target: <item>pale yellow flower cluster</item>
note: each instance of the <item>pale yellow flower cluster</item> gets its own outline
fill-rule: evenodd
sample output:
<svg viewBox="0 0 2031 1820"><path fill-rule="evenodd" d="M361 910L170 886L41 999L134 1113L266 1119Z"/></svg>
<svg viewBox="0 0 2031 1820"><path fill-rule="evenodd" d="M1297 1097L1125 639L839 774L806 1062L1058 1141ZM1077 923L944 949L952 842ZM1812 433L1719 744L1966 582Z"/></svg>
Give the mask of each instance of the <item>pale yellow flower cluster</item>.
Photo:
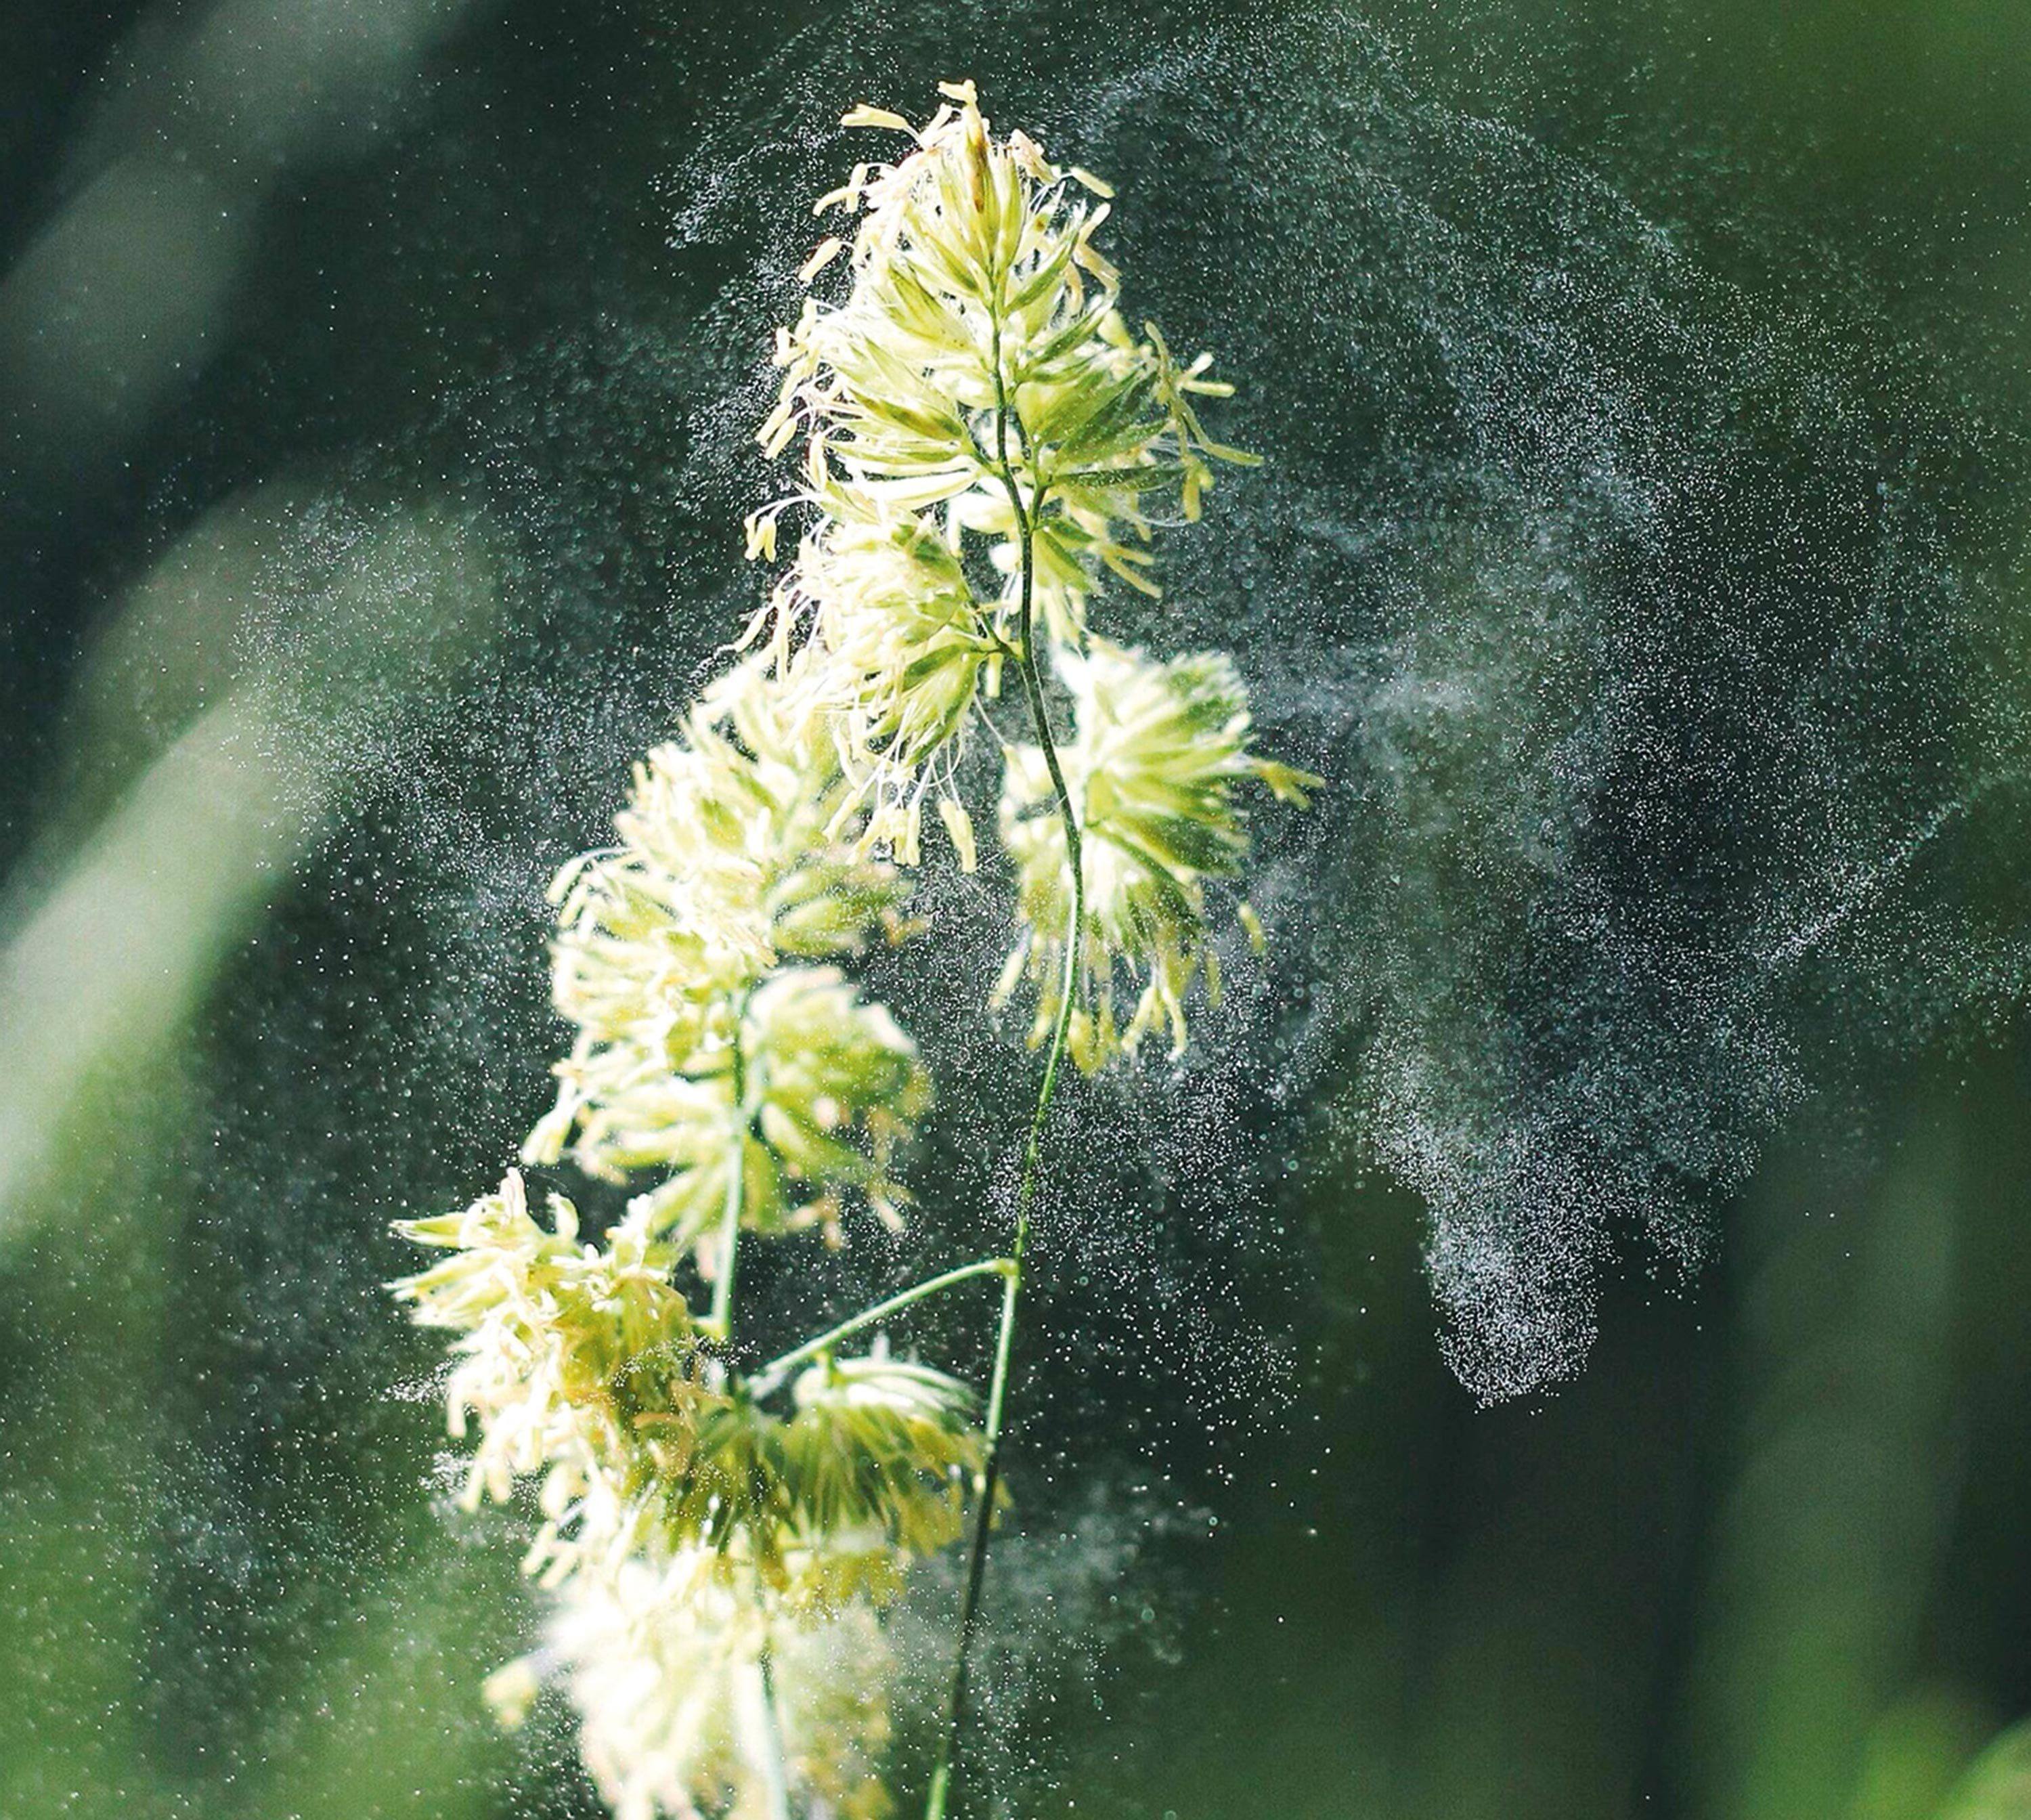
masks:
<svg viewBox="0 0 2031 1820"><path fill-rule="evenodd" d="M553 1520L578 1505L594 1483L611 1475L630 1480L633 1432L644 1425L688 1423L696 1394L697 1335L686 1305L635 1229L623 1228L606 1248L579 1242L576 1209L561 1196L551 1196L549 1229L530 1214L522 1177L511 1170L499 1189L460 1214L397 1223L397 1231L415 1242L451 1253L444 1261L392 1285L397 1296L412 1303L418 1323L460 1333L447 1388L448 1425L453 1438L464 1438L471 1417L480 1429L461 1501L470 1509L486 1497L505 1502L519 1478L545 1474L540 1503Z"/></svg>
<svg viewBox="0 0 2031 1820"><path fill-rule="evenodd" d="M556 1004L579 1030L554 1110L530 1137L527 1161L572 1160L606 1180L654 1179L598 1244L582 1241L572 1204L553 1195L548 1224L533 1216L518 1173L462 1214L400 1223L398 1231L449 1255L393 1286L422 1323L457 1333L447 1393L452 1435L474 1441L463 1500L509 1501L530 1483L538 1524L526 1561L559 1602L550 1646L494 1676L489 1692L504 1717L518 1717L548 1670L559 1671L580 1713L586 1761L618 1811L632 1815L775 1812L771 1788L784 1777L840 1813L872 1812L886 1697L867 1643L909 1557L952 1540L980 1453L971 1391L946 1375L875 1349L859 1359L819 1351L801 1371L751 1386L725 1360L737 1235L837 1226L849 1197L900 1225L893 1153L930 1100L926 1073L911 1039L832 963L879 933L907 934L895 868L867 856L829 728L792 665L757 657L736 666L639 766L612 848L573 862L557 882ZM714 1316L699 1320L673 1281L688 1259L715 1288Z"/></svg>
<svg viewBox="0 0 2031 1820"><path fill-rule="evenodd" d="M1246 692L1223 655L1157 658L1088 631L1088 600L1109 573L1150 593L1153 510L1194 519L1218 462L1252 460L1207 438L1194 401L1228 391L1120 315L1117 276L1094 242L1109 207L1098 180L1054 165L1023 134L993 137L969 84L954 84L925 127L865 107L846 122L904 132L912 144L896 162L863 165L822 204L855 218L812 257L807 281L844 264L837 298L811 297L778 342L781 398L761 434L773 453L803 441L798 489L749 520L750 554L773 558L786 513L802 525L795 560L743 642L751 647L637 767L613 845L573 860L555 880L554 1003L575 1036L522 1160L640 1187L602 1241L584 1241L569 1201L533 1217L519 1173L464 1212L398 1228L448 1256L393 1286L423 1323L457 1333L447 1393L452 1435L472 1438L465 1501L533 1499L529 1565L556 1599L546 1646L491 1678L488 1695L513 1723L554 1673L579 1710L585 1761L621 1820L874 1814L887 1720L881 1613L911 1560L955 1540L974 1494L974 1609L1022 1249L945 1272L743 1376L732 1340L740 1239L816 1228L836 1242L853 1206L900 1229L897 1154L930 1100L916 1045L840 967L873 939L908 935L904 871L919 863L923 805L934 802L961 864L976 860L957 762L970 725L988 726L1006 762L997 828L1016 871L1017 938L996 998L1034 984L1039 1040L1060 1024L1080 1065L1097 1069L1161 1026L1180 1050L1194 982L1217 994L1205 882L1238 875L1249 844L1239 785L1300 802L1311 780L1252 752ZM993 1275L1004 1282L1004 1322L985 1431L967 1386L875 1343L863 1357L840 1357L837 1343L935 1290ZM1008 675L1019 677L1038 744L1012 744L993 722ZM1049 734L1050 685L1070 698L1075 732L1060 751ZM687 1269L711 1290L702 1318L675 1285Z"/></svg>
<svg viewBox="0 0 2031 1820"><path fill-rule="evenodd" d="M863 165L818 207L859 211L851 235L824 241L805 270L808 282L846 260L844 296L810 299L776 349L785 379L762 438L777 453L803 438L802 486L749 520L750 554L773 555L781 516L794 506L812 520L764 617L780 666L796 668L835 717L842 766L868 808L862 837L915 864L926 795L937 796L963 864L974 863L973 826L952 783L952 755L971 715L1032 637L1049 643L1075 709L1074 813L1092 822L1071 1052L1089 1071L1128 1052L1157 1024L1183 1048L1185 998L1195 978L1217 993L1202 880L1237 873L1247 845L1232 785L1258 779L1294 801L1310 780L1248 752L1246 692L1224 658L1161 661L1088 637L1086 602L1109 572L1149 593L1152 502L1194 520L1217 461L1254 459L1206 437L1193 401L1232 390L1206 377L1207 356L1180 367L1153 325L1134 336L1117 309L1118 275L1094 242L1112 192L1085 172L1058 167L1024 134L993 137L970 84L956 84L923 128L877 108L855 109L846 123L907 132L914 144L896 162ZM1034 982L1038 1041L1055 1023L1071 899L1069 856L1040 748L1009 748L1000 828L1019 865L1019 936L997 998ZM1125 1022L1112 1005L1117 968L1144 982Z"/></svg>
<svg viewBox="0 0 2031 1820"><path fill-rule="evenodd" d="M792 1624L772 1619L747 1587L706 1552L693 1550L658 1565L632 1561L617 1575L573 1584L561 1599L547 1634L550 1651L564 1669L571 1699L583 1716L580 1743L586 1766L619 1820L773 1820L770 1779L755 1772L757 1763L796 1764L810 1811L867 1820L888 1811L879 1757L888 1737L888 1642L866 1602L816 1606Z"/></svg>
<svg viewBox="0 0 2031 1820"><path fill-rule="evenodd" d="M1086 597L1106 570L1150 592L1148 504L1168 498L1194 518L1217 459L1252 460L1206 438L1191 400L1231 390L1205 377L1207 356L1179 367L1153 327L1134 337L1116 307L1119 278L1093 240L1109 211L1106 187L1084 172L1055 166L1027 136L993 138L970 84L944 85L946 103L921 130L878 109L856 109L846 122L910 132L915 148L896 163L864 165L818 207L859 211L851 241L827 240L805 270L813 279L846 252L850 284L842 302L807 299L799 322L778 334L784 390L762 436L773 453L803 437L803 486L749 520L750 553L773 555L780 516L794 502L817 514L769 609L781 647L797 629L809 630L819 692L846 719L844 762L872 804L866 832L914 863L926 789L937 785L960 826L963 815L936 763L961 733L978 692L998 685L1001 660L1020 645L1024 570L1036 613L1057 637L1076 639Z"/></svg>
<svg viewBox="0 0 2031 1820"><path fill-rule="evenodd" d="M1060 647L1056 666L1072 701L1075 735L1060 755L1083 837L1083 908L1068 1050L1089 1072L1161 1026L1176 1057L1187 1044L1186 994L1201 977L1209 1002L1219 998L1218 964L1207 940L1204 879L1237 875L1248 846L1244 812L1235 799L1235 784L1259 780L1280 799L1302 805L1317 780L1250 752L1247 694L1228 657L1202 652L1165 662L1090 636L1083 652ZM1004 1002L1027 976L1038 990L1034 1041L1057 1016L1071 909L1067 841L1042 750L1027 744L1009 750L1000 807L1000 834L1017 866L1021 934L997 986L996 1000ZM1117 1021L1114 994L1117 972L1142 983L1127 1024ZM1242 907L1252 936L1260 927Z"/></svg>
<svg viewBox="0 0 2031 1820"><path fill-rule="evenodd" d="M722 677L687 718L683 734L639 763L628 805L616 819L618 845L572 861L552 889L561 908L553 981L557 1009L579 1028L571 1054L557 1065L559 1100L524 1145L524 1162L548 1165L565 1151L590 1174L615 1181L654 1170L665 1178L636 1201L635 1218L717 1274L723 1215L737 1172L741 1228L770 1233L818 1224L837 1235L840 1190L855 1188L892 1225L903 1193L888 1170L893 1148L929 1103L929 1085L914 1045L882 1007L866 1003L835 967L792 964L858 949L877 929L904 932L895 870L858 851L856 823L828 727L814 710L799 667L751 657Z"/></svg>

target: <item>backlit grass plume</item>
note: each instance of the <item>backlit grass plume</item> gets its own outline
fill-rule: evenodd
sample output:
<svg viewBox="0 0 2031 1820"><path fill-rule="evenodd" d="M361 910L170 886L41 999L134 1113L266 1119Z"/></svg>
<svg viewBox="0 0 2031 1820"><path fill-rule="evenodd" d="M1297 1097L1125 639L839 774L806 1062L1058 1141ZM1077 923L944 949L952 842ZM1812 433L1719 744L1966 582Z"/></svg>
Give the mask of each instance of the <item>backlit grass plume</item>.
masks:
<svg viewBox="0 0 2031 1820"><path fill-rule="evenodd" d="M529 1564L557 1602L546 1641L490 1680L488 1696L512 1723L553 1675L577 1708L587 1767L622 1818L881 1813L889 1708L881 1615L918 1557L963 1541L967 1549L951 1685L925 1811L945 1811L998 1485L1008 1376L1046 1124L1064 1056L1093 1071L1130 1057L1153 1028L1183 1050L1188 998L1217 993L1206 885L1243 871L1250 785L1299 804L1314 780L1254 753L1244 685L1221 654L1159 658L1088 630L1109 579L1154 593L1153 527L1197 517L1220 465L1253 459L1208 438L1196 402L1228 390L1119 311L1117 274L1096 243L1110 192L1018 132L996 138L967 84L949 84L926 125L862 106L844 124L901 136L894 162L864 163L818 207L848 218L803 268L814 293L776 345L784 384L761 438L771 455L795 454L795 486L748 520L748 554L774 561L787 529L795 551L729 669L637 770L612 846L574 860L555 882L554 1003L576 1033L522 1161L633 1186L635 1198L598 1240L561 1196L538 1220L516 1173L464 1213L401 1224L404 1236L447 1255L394 1287L421 1322L456 1333L447 1396L452 1434L471 1439L466 1501L530 1499ZM816 1229L835 1244L858 1212L902 1229L901 1152L932 1098L914 1040L844 970L870 942L909 938L907 894L931 800L961 866L978 857L954 760L975 729L1004 756L997 829L1014 864L1016 944L994 1000L1031 991L1042 1061L1006 1254L937 1273L753 1370L736 1347L740 1243ZM985 1397L874 1334L930 1295L987 1277L1002 1285L995 1364ZM1070 738L1054 728L1052 692L1070 697Z"/></svg>

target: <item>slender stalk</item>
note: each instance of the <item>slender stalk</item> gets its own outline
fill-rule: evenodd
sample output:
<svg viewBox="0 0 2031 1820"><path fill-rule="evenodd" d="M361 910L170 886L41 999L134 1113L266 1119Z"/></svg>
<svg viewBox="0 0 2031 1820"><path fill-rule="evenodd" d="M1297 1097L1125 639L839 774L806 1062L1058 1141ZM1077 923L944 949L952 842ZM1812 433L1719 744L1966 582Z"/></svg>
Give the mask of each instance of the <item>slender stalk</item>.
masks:
<svg viewBox="0 0 2031 1820"><path fill-rule="evenodd" d="M732 1143L729 1179L720 1232L718 1271L706 1325L722 1344L731 1339L732 1307L736 1281L744 1170L746 1136L744 1128Z"/></svg>
<svg viewBox="0 0 2031 1820"><path fill-rule="evenodd" d="M760 1756L769 1820L790 1820L787 1758L774 1684L772 1650L766 1646L759 1655L760 1703L763 1746Z"/></svg>
<svg viewBox="0 0 2031 1820"><path fill-rule="evenodd" d="M770 1394L794 1368L828 1351L840 1342L919 1301L960 1282L989 1274L1008 1277L1013 1266L1009 1259L994 1258L954 1268L875 1303L766 1364L749 1380L750 1393L757 1397Z"/></svg>
<svg viewBox="0 0 2031 1820"><path fill-rule="evenodd" d="M745 1011L744 1001L736 1005L732 1040L731 1058L734 1106L739 1121L732 1142L729 1177L720 1232L718 1268L707 1325L722 1345L731 1341L733 1302L744 1188L746 1148L751 1117L746 1105L747 1081L740 1024Z"/></svg>
<svg viewBox="0 0 2031 1820"><path fill-rule="evenodd" d="M747 1104L748 1079L741 1030L747 1003L744 993L734 1001L730 1057L733 1105L738 1121L731 1144L729 1177L721 1227L719 1266L707 1326L724 1348L732 1339L741 1216L743 1210L746 1147L755 1116ZM771 1650L766 1636L766 1615L759 1583L755 1586L755 1602L765 1627L765 1643L758 1658L759 1747L749 1750L762 1777L768 1820L792 1820L786 1756L773 1682ZM729 1366L729 1379L737 1386L740 1376Z"/></svg>
<svg viewBox="0 0 2031 1820"><path fill-rule="evenodd" d="M1001 1449L1024 1256L1041 1165L1043 1136L1055 1092L1075 1003L1083 933L1084 894L1080 829L1051 727L1034 640L1034 528L1045 490L1038 480L1027 505L1010 461L1008 444L1012 419L1026 454L1028 439L1008 401L1001 356L1000 311L993 318L993 349L997 411L997 464L1018 525L1019 561L1018 667L1065 837L1071 895L1060 998L1026 1146L985 1425L982 1465L975 1482L975 1509L968 1552L956 1650L943 1728L927 1797L925 1820L944 1820L968 1689L971 1652L975 1633L1000 1471Z"/></svg>

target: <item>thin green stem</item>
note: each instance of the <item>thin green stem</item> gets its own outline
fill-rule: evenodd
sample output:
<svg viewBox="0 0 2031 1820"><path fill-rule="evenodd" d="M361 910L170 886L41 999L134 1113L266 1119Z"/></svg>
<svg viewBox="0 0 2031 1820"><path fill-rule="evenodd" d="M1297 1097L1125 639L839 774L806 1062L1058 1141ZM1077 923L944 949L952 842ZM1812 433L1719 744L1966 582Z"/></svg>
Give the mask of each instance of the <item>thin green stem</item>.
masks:
<svg viewBox="0 0 2031 1820"><path fill-rule="evenodd" d="M718 1269L706 1326L723 1346L730 1341L744 1188L746 1147L752 1117L747 1106L747 1080L740 1024L745 1011L744 1001L736 1005L732 1040L731 1061L734 1109L738 1122L731 1146L728 1182L720 1229Z"/></svg>
<svg viewBox="0 0 2031 1820"><path fill-rule="evenodd" d="M728 1186L719 1236L718 1271L706 1325L721 1344L730 1341L732 1303L736 1276L740 1225L743 1201L746 1136L744 1129L733 1141Z"/></svg>
<svg viewBox="0 0 2031 1820"><path fill-rule="evenodd" d="M993 313L993 344L997 412L997 463L1016 520L1019 555L1019 669L1064 835L1071 891L1060 995L1025 1151L986 1419L982 1468L975 1480L975 1506L967 1557L957 1644L943 1729L927 1796L925 1820L945 1820L959 1735L964 1720L970 1668L1000 1473L1001 1443L1024 1256L1041 1167L1043 1137L1067 1044L1076 995L1083 931L1084 897L1080 826L1053 737L1034 639L1034 531L1045 489L1038 478L1027 504L1010 461L1008 444L1012 420L1026 455L1029 440L1008 398L1001 356L999 310Z"/></svg>
<svg viewBox="0 0 2031 1820"><path fill-rule="evenodd" d="M872 1305L764 1365L749 1382L750 1393L758 1398L772 1393L796 1367L827 1352L839 1343L909 1306L954 1285L986 1275L1008 1276L1014 1266L1009 1259L995 1258L956 1267Z"/></svg>
<svg viewBox="0 0 2031 1820"><path fill-rule="evenodd" d="M734 1001L730 1053L732 1103L737 1121L730 1147L729 1178L721 1226L718 1269L707 1326L724 1348L731 1344L741 1217L743 1206L747 1145L755 1115L747 1102L748 1081L743 1034L747 997L744 993ZM759 1749L750 1749L761 1775L768 1820L792 1820L786 1753L773 1680L772 1646L769 1636L766 1606L758 1581L753 1587L757 1613L763 1628L763 1643L758 1658ZM729 1377L737 1387L740 1378L729 1365Z"/></svg>
<svg viewBox="0 0 2031 1820"><path fill-rule="evenodd" d="M758 1660L762 1745L758 1755L769 1820L791 1820L786 1751L774 1683L772 1649L766 1642Z"/></svg>

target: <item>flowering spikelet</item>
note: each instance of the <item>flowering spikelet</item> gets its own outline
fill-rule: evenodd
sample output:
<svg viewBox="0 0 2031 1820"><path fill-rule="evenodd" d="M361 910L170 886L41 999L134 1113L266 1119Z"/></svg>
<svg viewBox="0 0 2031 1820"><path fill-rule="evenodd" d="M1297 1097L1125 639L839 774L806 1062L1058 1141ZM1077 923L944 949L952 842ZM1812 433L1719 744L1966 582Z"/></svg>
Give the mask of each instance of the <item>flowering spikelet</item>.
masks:
<svg viewBox="0 0 2031 1820"><path fill-rule="evenodd" d="M560 1097L524 1147L526 1162L553 1162L565 1150L588 1172L613 1180L650 1169L666 1177L647 1197L647 1229L685 1248L710 1244L736 1164L743 1171L743 1224L764 1232L818 1222L836 1232L838 1190L858 1189L887 1221L904 1196L887 1167L894 1145L928 1102L928 1087L913 1044L881 1007L862 1002L836 969L781 966L784 957L813 958L857 948L877 926L899 934L900 891L893 868L856 853L849 826L854 807L823 718L814 711L798 669L751 657L720 681L686 719L683 737L651 752L616 824L619 847L576 860L558 876L561 929L553 951L555 1001L580 1030L570 1056L557 1065Z"/></svg>
<svg viewBox="0 0 2031 1820"><path fill-rule="evenodd" d="M957 1537L963 1516L963 1486L981 1465L980 1438L972 1426L977 1400L967 1386L919 1362L894 1359L879 1342L868 1356L844 1359L822 1359L800 1376L792 1389L796 1413L789 1425L789 1447L806 1524L823 1533L879 1532L895 1547L911 1554L929 1554Z"/></svg>
<svg viewBox="0 0 2031 1820"><path fill-rule="evenodd" d="M475 1415L480 1430L463 1501L507 1501L519 1479L543 1474L538 1504L546 1519L524 1564L551 1587L643 1553L658 1558L703 1543L726 1559L747 1561L779 1587L851 1568L859 1585L881 1578L879 1557L935 1550L957 1534L964 1479L980 1463L971 1391L956 1379L878 1348L863 1359L820 1359L796 1378L788 1415L773 1415L699 1359L699 1331L665 1275L669 1257L639 1215L617 1226L605 1248L579 1244L572 1204L552 1196L553 1231L529 1215L522 1178L512 1171L499 1190L459 1214L399 1224L404 1236L453 1252L440 1264L393 1285L422 1324L460 1332L447 1396L450 1431L460 1438ZM824 1538L859 1538L844 1563Z"/></svg>
<svg viewBox="0 0 2031 1820"><path fill-rule="evenodd" d="M866 841L885 842L905 865L919 862L922 800L934 788L942 802L957 801L946 780L967 715L982 688L996 693L1004 645L974 598L959 554L928 520L907 517L892 524L836 524L807 537L777 598L784 611L807 613L811 637L805 649L836 723L844 763L857 781L854 805L866 805ZM972 866L971 841L958 834L963 863Z"/></svg>
<svg viewBox="0 0 2031 1820"><path fill-rule="evenodd" d="M1250 752L1247 693L1228 657L1212 652L1164 661L1093 637L1084 655L1060 650L1057 669L1073 699L1076 736L1060 755L1082 833L1086 911L1075 985L1079 998L1068 1043L1079 1065L1091 1072L1163 1023L1176 1055L1186 1044L1185 998L1194 979L1204 975L1210 999L1218 994L1218 972L1206 936L1203 879L1239 873L1249 841L1233 785L1252 779L1265 783L1279 798L1299 803L1319 781ZM1001 808L1001 835L1018 866L1019 935L996 994L1005 1001L1026 973L1039 988L1034 1041L1049 1031L1057 1013L1071 897L1065 838L1042 751L1026 745L1009 751ZM1112 997L1117 968L1145 983L1125 1027L1117 1024Z"/></svg>
<svg viewBox="0 0 2031 1820"><path fill-rule="evenodd" d="M725 1397L700 1413L691 1466L666 1484L657 1522L667 1535L702 1540L751 1562L775 1583L788 1583L825 1557L825 1539L857 1536L867 1550L927 1555L956 1538L963 1520L964 1486L981 1462L973 1393L959 1381L920 1363L896 1360L880 1348L863 1359L820 1360L801 1374L792 1388L793 1412L780 1417L747 1397Z"/></svg>
<svg viewBox="0 0 2031 1820"><path fill-rule="evenodd" d="M548 1633L549 1653L561 1665L581 1724L581 1748L588 1770L619 1820L767 1820L777 1757L793 1767L799 1811L837 1813L844 1820L874 1820L889 1806L877 1771L889 1729L886 1699L889 1648L870 1605L859 1598L829 1609L802 1608L764 1580L700 1549L654 1562L630 1561L610 1576L586 1576L565 1589Z"/></svg>
<svg viewBox="0 0 2031 1820"><path fill-rule="evenodd" d="M621 1233L609 1249L578 1242L576 1210L561 1196L550 1197L551 1229L530 1215L521 1176L511 1170L498 1190L457 1214L400 1222L395 1229L413 1240L453 1254L432 1267L391 1285L398 1297L413 1303L418 1324L460 1332L447 1391L449 1432L463 1438L471 1416L480 1427L463 1499L471 1508L486 1497L505 1501L519 1478L546 1471L545 1508L561 1510L602 1477L633 1478L627 1460L638 1420L650 1415L668 1429L688 1429L697 1401L691 1367L699 1337L684 1299L669 1283L665 1263L634 1233Z"/></svg>
<svg viewBox="0 0 2031 1820"><path fill-rule="evenodd" d="M844 760L872 802L866 834L914 860L925 764L963 729L966 709L1016 637L1026 524L1034 602L1055 636L1075 637L1085 598L1106 569L1149 592L1146 502L1168 496L1194 518L1217 459L1252 460L1206 438L1191 400L1230 390L1205 377L1206 356L1180 367L1153 327L1135 338L1116 309L1117 274L1094 243L1109 207L1097 179L1053 165L1025 135L993 139L970 84L959 84L897 162L864 166L818 206L858 210L843 302L808 299L796 326L778 334L782 397L759 434L771 454L805 438L803 487L749 520L750 554L773 556L779 513L799 502L818 517L770 608L783 650L792 625L808 625L831 701L848 716ZM863 107L846 123L909 130L897 116ZM833 241L806 268L811 278L833 264ZM980 599L967 577L979 570L1000 577Z"/></svg>
<svg viewBox="0 0 2031 1820"><path fill-rule="evenodd" d="M930 1083L915 1045L882 1006L866 1002L836 968L779 968L743 997L715 1007L688 1046L621 1056L610 1048L599 1073L567 1074L579 1128L572 1155L590 1173L617 1180L653 1169L666 1178L636 1200L633 1214L654 1236L696 1253L708 1274L716 1274L718 1225L738 1166L742 1229L774 1233L817 1225L837 1240L841 1192L853 1190L892 1228L907 1195L890 1172L893 1151L930 1103Z"/></svg>
<svg viewBox="0 0 2031 1820"><path fill-rule="evenodd" d="M530 1161L551 1161L570 1123L576 1094L643 1061L681 1057L701 1039L706 1007L752 983L783 953L811 959L858 947L900 900L889 869L859 857L830 830L847 800L829 731L794 673L776 676L763 658L750 658L723 677L686 717L681 737L654 749L637 766L629 802L616 819L618 845L582 856L560 871L550 893L561 908L553 978L556 1006L582 1033L572 1059L558 1069L566 1083L557 1110L531 1139Z"/></svg>

